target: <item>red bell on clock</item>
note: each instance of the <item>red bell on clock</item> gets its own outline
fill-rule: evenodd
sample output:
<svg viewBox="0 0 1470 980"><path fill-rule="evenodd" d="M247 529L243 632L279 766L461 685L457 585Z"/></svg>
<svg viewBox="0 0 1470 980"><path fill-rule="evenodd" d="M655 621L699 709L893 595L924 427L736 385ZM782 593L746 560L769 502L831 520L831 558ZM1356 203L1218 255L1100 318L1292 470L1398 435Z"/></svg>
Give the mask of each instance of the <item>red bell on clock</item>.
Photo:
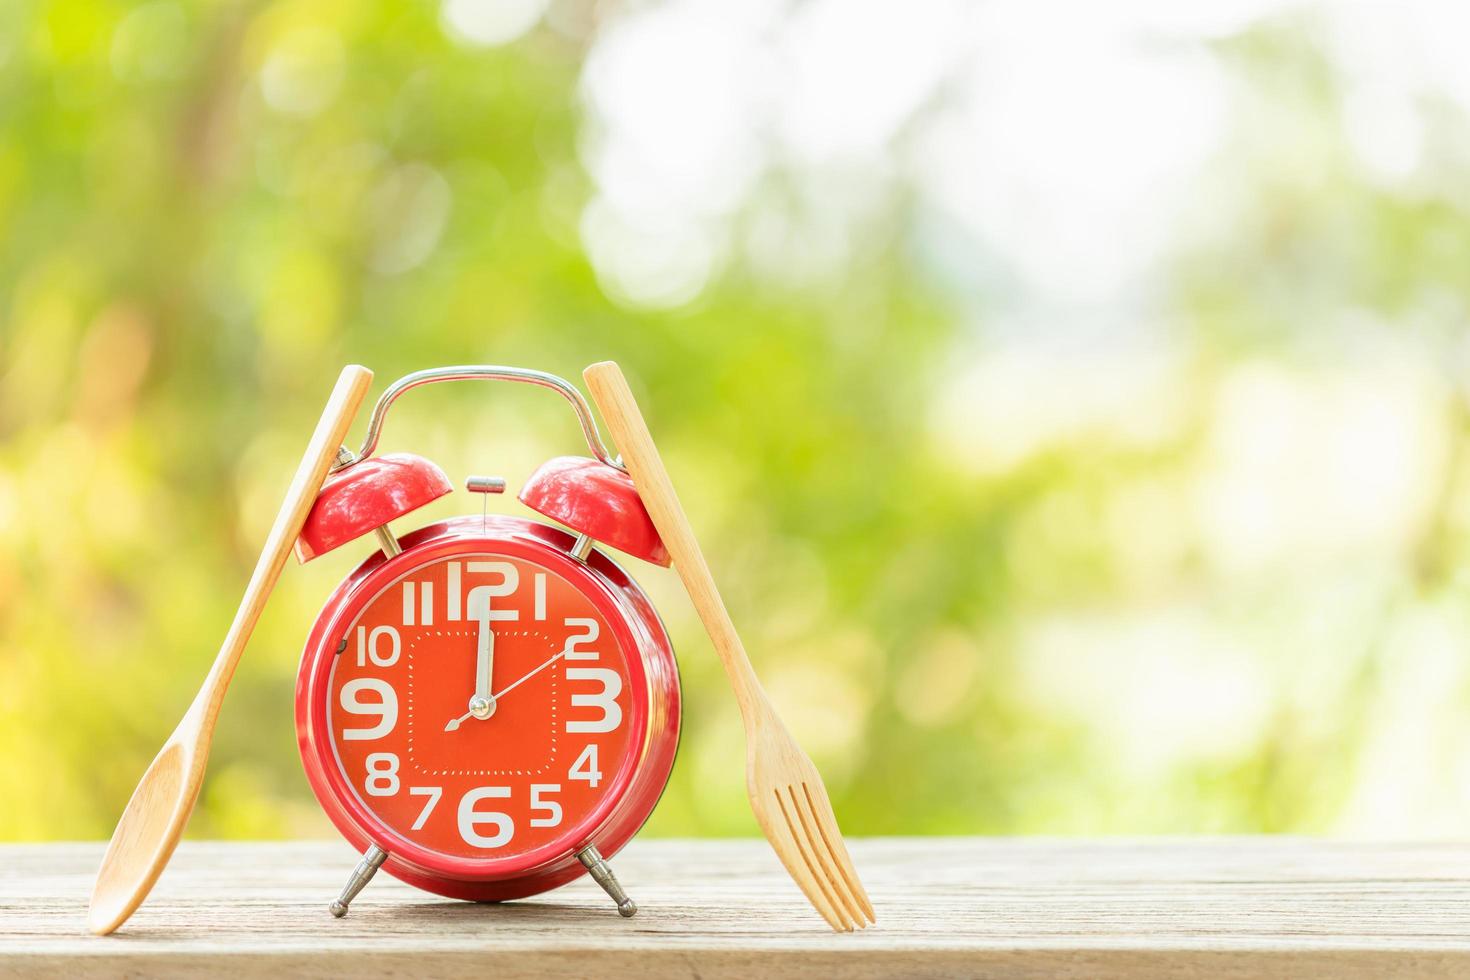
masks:
<svg viewBox="0 0 1470 980"><path fill-rule="evenodd" d="M581 535L646 561L665 567L669 566L670 558L630 477L624 470L592 458L565 456L546 462L530 477L519 495L521 502L532 509L569 527Z"/></svg>
<svg viewBox="0 0 1470 980"><path fill-rule="evenodd" d="M375 407L360 454L344 454L309 516L296 548L302 562L373 532L379 546L337 588L316 620L303 653L296 694L298 744L311 788L336 828L364 855L331 911L340 916L379 868L419 888L452 897L491 902L531 895L590 873L626 916L636 911L607 863L644 823L667 783L677 746L682 705L672 645L648 597L623 569L595 547L597 542L663 566L670 561L629 479L603 446L581 393L565 380L539 372L499 367L457 367L418 372L390 385ZM401 393L424 383L473 379L517 381L554 389L572 404L594 458L559 457L537 470L519 496L528 506L570 529L513 516L471 513L397 535L387 524L450 492L451 484L437 464L405 452L373 456L387 409ZM492 494L504 488L499 478L473 477L468 489Z"/></svg>
<svg viewBox="0 0 1470 980"><path fill-rule="evenodd" d="M303 563L373 531L451 492L453 486L441 468L423 457L407 453L394 453L363 460L330 476L320 492L295 545L297 559Z"/></svg>

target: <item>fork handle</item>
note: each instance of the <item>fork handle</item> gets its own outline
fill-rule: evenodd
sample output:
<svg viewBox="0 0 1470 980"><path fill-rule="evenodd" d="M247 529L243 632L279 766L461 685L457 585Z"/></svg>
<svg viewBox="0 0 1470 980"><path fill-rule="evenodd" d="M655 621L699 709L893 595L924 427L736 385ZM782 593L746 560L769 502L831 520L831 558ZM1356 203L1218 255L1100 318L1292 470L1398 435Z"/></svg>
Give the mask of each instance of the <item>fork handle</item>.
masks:
<svg viewBox="0 0 1470 980"><path fill-rule="evenodd" d="M766 702L764 694L651 435L620 367L611 360L590 365L582 375L609 429L624 464L664 544L733 686L743 719L749 724L753 712Z"/></svg>

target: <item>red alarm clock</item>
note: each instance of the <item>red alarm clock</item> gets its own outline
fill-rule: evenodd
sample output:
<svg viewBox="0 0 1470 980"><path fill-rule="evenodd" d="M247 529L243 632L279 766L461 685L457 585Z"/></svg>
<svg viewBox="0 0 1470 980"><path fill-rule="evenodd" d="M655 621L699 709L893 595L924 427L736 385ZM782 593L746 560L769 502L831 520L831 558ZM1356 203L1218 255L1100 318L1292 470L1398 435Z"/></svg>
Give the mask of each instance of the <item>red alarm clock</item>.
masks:
<svg viewBox="0 0 1470 980"><path fill-rule="evenodd" d="M589 872L627 917L637 911L606 864L644 823L666 785L677 749L681 693L670 639L646 594L598 545L667 567L668 556L625 470L606 450L579 389L555 375L515 368L472 366L417 371L390 385L375 406L361 452L342 450L295 546L301 562L370 534L378 546L333 593L312 628L300 666L295 702L299 748L313 792L336 827L364 856L330 910L339 917L380 867L411 885L453 898L495 902L540 893ZM484 513L459 516L398 535L388 523L452 491L451 482L434 462L405 452L373 456L387 410L404 391L427 383L474 379L516 381L548 387L563 395L576 412L593 457L560 457L538 468L518 494L522 502L554 523ZM466 488L482 494L503 492L503 479L471 476Z"/></svg>

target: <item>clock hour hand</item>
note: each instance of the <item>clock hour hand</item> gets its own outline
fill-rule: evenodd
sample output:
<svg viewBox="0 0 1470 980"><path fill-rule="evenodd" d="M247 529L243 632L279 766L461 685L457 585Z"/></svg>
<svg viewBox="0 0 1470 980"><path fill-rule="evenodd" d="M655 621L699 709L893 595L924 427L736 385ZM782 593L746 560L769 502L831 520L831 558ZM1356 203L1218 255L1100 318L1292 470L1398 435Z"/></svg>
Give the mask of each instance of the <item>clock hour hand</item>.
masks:
<svg viewBox="0 0 1470 980"><path fill-rule="evenodd" d="M494 698L491 692L491 682L493 670L495 635L489 624L488 616L480 619L477 652L476 681L474 695L470 703L470 712L480 718L488 718L494 711Z"/></svg>
<svg viewBox="0 0 1470 980"><path fill-rule="evenodd" d="M495 635L489 624L488 616L480 618L477 646L475 691L468 704L468 711L463 715L447 722L444 732L456 731L463 723L472 717L483 720L493 716L496 706L496 698L491 692L494 652Z"/></svg>

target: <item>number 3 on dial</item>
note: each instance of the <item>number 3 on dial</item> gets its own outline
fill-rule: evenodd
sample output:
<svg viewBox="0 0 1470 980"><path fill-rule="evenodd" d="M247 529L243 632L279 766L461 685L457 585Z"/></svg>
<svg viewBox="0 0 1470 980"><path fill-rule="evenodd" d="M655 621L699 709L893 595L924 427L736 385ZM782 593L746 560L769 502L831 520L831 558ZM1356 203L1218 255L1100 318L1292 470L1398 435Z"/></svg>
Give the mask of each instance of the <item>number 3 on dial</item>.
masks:
<svg viewBox="0 0 1470 980"><path fill-rule="evenodd" d="M602 717L597 720L567 720L565 730L569 733L604 733L614 731L622 721L622 710L616 700L622 690L622 678L615 670L597 667L571 667L566 670L567 681L592 680L600 682L601 692L594 694L574 692L571 696L572 707L596 707L602 710Z"/></svg>

